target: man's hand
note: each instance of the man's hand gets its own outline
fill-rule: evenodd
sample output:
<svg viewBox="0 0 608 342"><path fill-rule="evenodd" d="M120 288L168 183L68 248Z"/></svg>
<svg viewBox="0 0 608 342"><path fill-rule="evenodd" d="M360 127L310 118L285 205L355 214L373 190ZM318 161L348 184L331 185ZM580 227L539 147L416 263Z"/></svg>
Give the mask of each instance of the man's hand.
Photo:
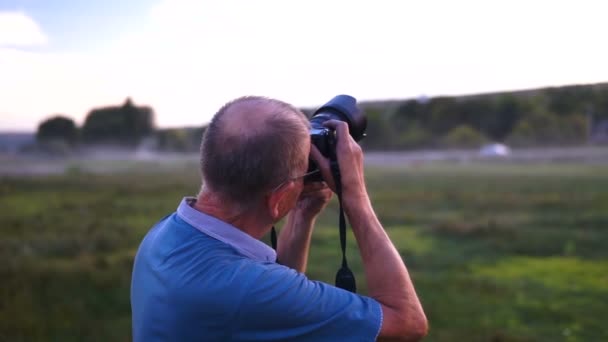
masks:
<svg viewBox="0 0 608 342"><path fill-rule="evenodd" d="M364 179L363 156L361 148L349 134L347 124L341 121L329 120L324 123L325 127L335 129L337 141L336 152L340 170L342 189L342 203L358 244L365 271L369 296L375 299L380 303L383 314L383 321L379 337L381 339L417 341L427 334L428 326L427 320L406 267L399 253L384 230L373 209L367 193ZM336 189L328 160L312 145L311 155L317 164L324 178L332 189Z"/></svg>
<svg viewBox="0 0 608 342"><path fill-rule="evenodd" d="M369 200L365 184L364 176L363 153L361 148L349 133L348 125L346 122L335 120L329 120L324 123L324 126L335 130L337 140L336 153L339 165L341 179L343 204L347 211L353 206L367 205ZM334 192L336 188L330 166L330 161L322 155L320 151L313 145L311 147L311 156L318 166L324 179Z"/></svg>
<svg viewBox="0 0 608 342"><path fill-rule="evenodd" d="M298 200L294 209L289 213L285 224L278 237L277 254L281 263L298 271L304 273L306 269L313 227L315 220L318 215L327 205L332 196L332 192L324 182L304 183L304 188Z"/></svg>
<svg viewBox="0 0 608 342"><path fill-rule="evenodd" d="M332 192L325 182L313 182L311 183L305 183L303 190L299 197L294 210L296 214L301 215L304 220L312 220L327 206L332 196Z"/></svg>

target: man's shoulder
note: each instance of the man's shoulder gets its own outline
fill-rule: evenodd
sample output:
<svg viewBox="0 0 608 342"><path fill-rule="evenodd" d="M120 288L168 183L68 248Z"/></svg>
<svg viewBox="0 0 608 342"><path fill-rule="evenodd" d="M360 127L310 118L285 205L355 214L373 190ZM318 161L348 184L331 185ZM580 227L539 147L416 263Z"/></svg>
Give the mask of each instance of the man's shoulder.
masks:
<svg viewBox="0 0 608 342"><path fill-rule="evenodd" d="M372 340L376 337L381 326L382 314L380 304L372 298L355 294L319 281L310 280L303 274L281 265L259 263L257 269L257 276L249 282L238 306L238 311L232 323L239 329L235 330L235 339L248 339L252 336L261 336L265 334L273 337L267 339L303 341L311 340L326 341L333 341L339 336L343 336L345 340Z"/></svg>
<svg viewBox="0 0 608 342"><path fill-rule="evenodd" d="M154 291L173 302L180 303L182 308L198 305L208 306L221 305L226 309L238 303L240 297L244 295L250 281L257 278L263 273L266 266L242 255L231 246L201 232L183 221L173 213L157 223L148 233L142 242L136 256L132 279L135 288L145 292Z"/></svg>
<svg viewBox="0 0 608 342"><path fill-rule="evenodd" d="M182 253L196 252L206 245L213 245L214 248L204 248L205 251L231 254L233 249L210 236L202 233L179 217L175 212L166 216L156 223L147 233L141 243L140 248L145 247L156 250L158 250L175 255Z"/></svg>
<svg viewBox="0 0 608 342"><path fill-rule="evenodd" d="M138 253L156 268L156 270L165 273L181 273L185 275L206 277L211 273L218 273L214 279L218 281L225 275L238 278L257 275L264 272L272 263L259 262L251 259L241 254L234 247L200 231L181 219L174 213L165 217L151 228L142 241Z"/></svg>

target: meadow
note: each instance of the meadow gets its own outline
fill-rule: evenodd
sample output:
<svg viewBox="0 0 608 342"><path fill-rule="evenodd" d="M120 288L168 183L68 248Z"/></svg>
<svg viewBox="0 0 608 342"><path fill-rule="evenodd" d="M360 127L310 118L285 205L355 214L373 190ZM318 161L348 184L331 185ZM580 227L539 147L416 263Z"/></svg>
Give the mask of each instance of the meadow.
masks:
<svg viewBox="0 0 608 342"><path fill-rule="evenodd" d="M367 183L376 211L408 267L430 322L430 332L425 341L608 341L608 164L547 163L463 163L434 162L398 165L367 167ZM129 341L131 337L129 290L132 261L139 242L150 227L163 216L175 210L182 197L197 194L199 183L196 162L165 163L124 161L112 166L71 163L59 175L0 175L0 341ZM309 278L332 283L340 262L337 228L337 204L335 199L319 219L313 238L308 273ZM348 241L349 261L357 277L360 293L366 292L361 265L352 234ZM98 165L115 172L92 172Z"/></svg>

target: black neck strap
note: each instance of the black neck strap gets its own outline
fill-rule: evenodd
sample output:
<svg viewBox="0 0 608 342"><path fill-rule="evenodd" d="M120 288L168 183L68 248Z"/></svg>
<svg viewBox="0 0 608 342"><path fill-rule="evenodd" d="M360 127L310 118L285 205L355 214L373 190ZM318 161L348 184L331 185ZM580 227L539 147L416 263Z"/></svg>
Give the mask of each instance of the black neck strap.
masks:
<svg viewBox="0 0 608 342"><path fill-rule="evenodd" d="M276 252L277 250L277 235L276 230L274 226L274 224L271 229L271 243L272 247ZM277 258L277 264L278 262L278 256Z"/></svg>
<svg viewBox="0 0 608 342"><path fill-rule="evenodd" d="M336 275L335 286L351 292L356 293L356 281L354 275L348 266L346 255L346 222L342 202L342 187L339 167L337 161L331 160L331 169L333 178L336 185L336 191L339 203L339 235L342 254L342 264ZM275 227L273 226L271 230L271 243L272 247L276 252L277 248L277 236ZM278 256L277 258L277 263L279 263Z"/></svg>
<svg viewBox="0 0 608 342"><path fill-rule="evenodd" d="M332 177L333 176L339 203L339 227L340 243L342 254L342 264L336 275L336 279L335 283L337 287L344 289L351 292L356 293L356 281L354 275L350 269L349 269L346 257L346 222L342 202L342 185L338 162L332 159L331 164Z"/></svg>

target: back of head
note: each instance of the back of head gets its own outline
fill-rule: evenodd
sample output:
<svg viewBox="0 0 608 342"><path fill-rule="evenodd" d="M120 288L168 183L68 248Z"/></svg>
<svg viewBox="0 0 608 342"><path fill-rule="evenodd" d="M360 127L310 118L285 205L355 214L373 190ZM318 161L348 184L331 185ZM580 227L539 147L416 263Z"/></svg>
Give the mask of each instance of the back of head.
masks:
<svg viewBox="0 0 608 342"><path fill-rule="evenodd" d="M260 97L242 97L226 104L216 113L206 130L201 145L201 168L204 187L240 205L245 205L257 200L268 191L287 179L294 176L304 168L308 157L305 142L309 139L308 122L304 114L289 104L277 100Z"/></svg>

